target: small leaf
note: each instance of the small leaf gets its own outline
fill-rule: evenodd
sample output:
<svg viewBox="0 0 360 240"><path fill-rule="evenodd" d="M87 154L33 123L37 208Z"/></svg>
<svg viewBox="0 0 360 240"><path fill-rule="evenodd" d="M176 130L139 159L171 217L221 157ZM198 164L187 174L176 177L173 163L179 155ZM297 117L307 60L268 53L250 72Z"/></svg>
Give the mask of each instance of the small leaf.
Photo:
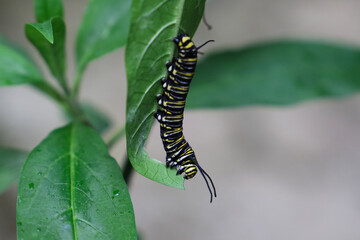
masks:
<svg viewBox="0 0 360 240"><path fill-rule="evenodd" d="M18 150L1 147L0 148L0 194L6 190L9 187L17 180L20 173L21 168L26 158L27 154L25 151Z"/></svg>
<svg viewBox="0 0 360 240"><path fill-rule="evenodd" d="M49 20L53 17L59 17L63 18L63 5L61 0L35 0L34 3L35 11L35 15L38 22L43 22Z"/></svg>
<svg viewBox="0 0 360 240"><path fill-rule="evenodd" d="M37 49L45 61L54 76L59 82L63 86L65 86L65 33L65 25L61 17L55 17L43 23L27 23L25 29L26 35L29 40Z"/></svg>
<svg viewBox="0 0 360 240"><path fill-rule="evenodd" d="M258 104L286 105L322 97L333 97L346 96L360 90L360 49L356 48L318 42L296 41L281 41L251 46L241 49L229 50L208 55L199 64L192 82L187 102L187 108L215 108L234 107Z"/></svg>
<svg viewBox="0 0 360 240"><path fill-rule="evenodd" d="M78 123L73 123L54 131L33 150L25 162L20 178L17 203L18 239L101 239L136 239L136 231L133 210L129 194L120 169L117 163L109 154L106 146L99 135L91 128Z"/></svg>
<svg viewBox="0 0 360 240"><path fill-rule="evenodd" d="M111 125L111 119L100 109L91 104L85 103L81 105L81 107L85 115L90 122L93 127L100 133L102 133L106 131Z"/></svg>
<svg viewBox="0 0 360 240"><path fill-rule="evenodd" d="M3 39L0 35L0 86L8 86L18 84L32 83L39 82L43 82L43 78L38 68L31 58L20 48L9 43Z"/></svg>
<svg viewBox="0 0 360 240"><path fill-rule="evenodd" d="M80 75L89 62L125 45L128 34L129 27L130 11L131 0L90 0L88 4L81 24L79 30L76 42L76 57L79 74Z"/></svg>
<svg viewBox="0 0 360 240"><path fill-rule="evenodd" d="M145 142L147 138L154 119L153 115L157 108L156 94L161 92L161 85L159 80L166 75L166 70L165 63L173 57L175 46L171 39L177 35L179 31L193 35L201 19L203 13L205 1L199 0L165 1L161 0L155 1L148 1L134 0L132 4L131 15L131 23L130 30L126 52L126 67L128 82L127 115L126 126L127 148L129 157L135 170L146 177L158 182L174 187L183 188L183 179L180 175L176 176L176 171L167 169L164 164L154 159L150 158L144 147Z"/></svg>

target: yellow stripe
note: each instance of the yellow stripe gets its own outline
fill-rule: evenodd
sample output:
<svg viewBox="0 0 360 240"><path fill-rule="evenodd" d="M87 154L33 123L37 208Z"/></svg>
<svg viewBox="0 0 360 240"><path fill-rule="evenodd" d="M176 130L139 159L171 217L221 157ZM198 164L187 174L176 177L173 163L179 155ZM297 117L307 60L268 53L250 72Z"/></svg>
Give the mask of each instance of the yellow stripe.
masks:
<svg viewBox="0 0 360 240"><path fill-rule="evenodd" d="M195 72L186 72L178 71L174 69L172 72L173 75L175 76L179 74L183 76L192 77L193 77L194 73Z"/></svg>
<svg viewBox="0 0 360 240"><path fill-rule="evenodd" d="M186 91L186 93L189 89L189 86L185 86L179 87L168 85L167 88L167 90L176 89L174 90Z"/></svg>
<svg viewBox="0 0 360 240"><path fill-rule="evenodd" d="M183 46L184 49L189 49L193 46L194 46L193 42L189 42L186 46Z"/></svg>
<svg viewBox="0 0 360 240"><path fill-rule="evenodd" d="M161 127L168 129L173 129L165 124L160 124Z"/></svg>
<svg viewBox="0 0 360 240"><path fill-rule="evenodd" d="M182 135L181 137L174 142L175 143L169 144L165 147L168 149L169 149L173 147L180 142L181 142L184 137Z"/></svg>
<svg viewBox="0 0 360 240"><path fill-rule="evenodd" d="M184 36L184 38L183 36L180 42L184 43L189 40L190 40L192 39L188 36Z"/></svg>
<svg viewBox="0 0 360 240"><path fill-rule="evenodd" d="M184 76L193 77L194 73L195 72L188 72L190 73L183 72L179 72L180 74Z"/></svg>
<svg viewBox="0 0 360 240"><path fill-rule="evenodd" d="M182 131L182 128L176 128L176 129L169 131L168 131L163 134L165 138L167 135L174 134L175 134Z"/></svg>
<svg viewBox="0 0 360 240"><path fill-rule="evenodd" d="M176 105L181 106L185 105L185 101L178 101L176 102L167 102L168 105Z"/></svg>
<svg viewBox="0 0 360 240"><path fill-rule="evenodd" d="M174 152L182 149L187 143L187 141L185 141L185 143L174 150L171 152Z"/></svg>
<svg viewBox="0 0 360 240"><path fill-rule="evenodd" d="M169 93L165 91L164 93L169 99L174 100L174 98L172 96L171 97Z"/></svg>
<svg viewBox="0 0 360 240"><path fill-rule="evenodd" d="M181 66L181 64L177 62L176 62L175 65L179 68L183 70L185 69Z"/></svg>
<svg viewBox="0 0 360 240"><path fill-rule="evenodd" d="M186 62L195 62L199 59L195 58L184 58L183 61Z"/></svg>
<svg viewBox="0 0 360 240"><path fill-rule="evenodd" d="M163 109L164 112L170 115L174 114L173 113L167 110L168 109Z"/></svg>

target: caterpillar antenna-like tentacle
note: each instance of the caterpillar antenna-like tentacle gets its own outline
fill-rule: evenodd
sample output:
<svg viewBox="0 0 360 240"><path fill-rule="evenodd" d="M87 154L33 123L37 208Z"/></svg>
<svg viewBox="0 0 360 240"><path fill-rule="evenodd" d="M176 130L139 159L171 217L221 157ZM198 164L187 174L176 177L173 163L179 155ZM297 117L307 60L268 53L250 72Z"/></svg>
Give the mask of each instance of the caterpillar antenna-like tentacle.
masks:
<svg viewBox="0 0 360 240"><path fill-rule="evenodd" d="M196 48L196 52L197 51L204 46L210 42L215 42L215 40L209 40L207 41L198 47Z"/></svg>

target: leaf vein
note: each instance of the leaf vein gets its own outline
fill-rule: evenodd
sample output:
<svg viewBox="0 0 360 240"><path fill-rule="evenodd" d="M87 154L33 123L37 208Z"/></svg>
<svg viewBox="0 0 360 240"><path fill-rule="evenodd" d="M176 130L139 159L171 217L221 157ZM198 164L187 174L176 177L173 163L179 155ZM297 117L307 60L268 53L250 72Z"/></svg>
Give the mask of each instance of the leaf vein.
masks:
<svg viewBox="0 0 360 240"><path fill-rule="evenodd" d="M149 92L150 90L159 80L157 80L150 84L149 86L145 91L145 92L139 102L135 108L135 112L134 110L135 114L138 110L145 97Z"/></svg>
<svg viewBox="0 0 360 240"><path fill-rule="evenodd" d="M147 51L148 51L150 47L154 42L159 35L165 30L172 25L175 25L176 23L174 20L173 22L169 22L169 23L165 25L157 31L155 35L152 37L150 41L146 46L140 57L140 59L136 67L136 73L139 68L139 67L141 64Z"/></svg>
<svg viewBox="0 0 360 240"><path fill-rule="evenodd" d="M112 196L108 191L106 187L96 175L95 173L85 161L77 157L76 157L80 163L81 162L85 166L98 182L102 187L107 194L109 198L110 200ZM114 206L114 209L118 209L118 208L112 201L112 205ZM119 211L116 212L120 215L121 215Z"/></svg>
<svg viewBox="0 0 360 240"><path fill-rule="evenodd" d="M43 180L47 178L47 174L48 174L50 170L53 166L54 165L63 158L67 156L65 155L69 155L68 154L69 153L64 154L60 156L56 159L54 161L51 165L49 165L43 176L39 181L39 186L40 184ZM28 208L29 210L32 207L33 203L34 200L38 193L38 191L40 188L41 187L37 187L36 189L35 187L35 192L33 197L32 198Z"/></svg>
<svg viewBox="0 0 360 240"><path fill-rule="evenodd" d="M75 186L74 189L79 191L85 195L90 201L94 202L94 200L90 197L88 193L87 193L82 189L78 187Z"/></svg>
<svg viewBox="0 0 360 240"><path fill-rule="evenodd" d="M163 1L156 6L150 11L147 13L143 15L142 14L142 18L150 16L152 14L157 10L163 5L170 0L165 0Z"/></svg>
<svg viewBox="0 0 360 240"><path fill-rule="evenodd" d="M69 211L71 211L70 207L69 209L67 209L59 213L53 218L51 218L51 220L47 223L44 233L41 235L46 236L47 231L49 230L51 225L49 224L52 222L60 216L65 213Z"/></svg>
<svg viewBox="0 0 360 240"><path fill-rule="evenodd" d="M154 113L152 112L150 112L143 120L138 126L130 138L130 142L129 140L130 144L132 140L135 136L144 123L149 117L150 116Z"/></svg>
<svg viewBox="0 0 360 240"><path fill-rule="evenodd" d="M110 239L105 233L101 231L90 223L91 222L86 221L85 219L77 218L77 220L84 223L92 228L103 235L106 236L107 239Z"/></svg>
<svg viewBox="0 0 360 240"><path fill-rule="evenodd" d="M76 127L73 125L71 129L70 142L70 150L69 148L70 154L70 208L72 211L72 223L74 239L76 240L78 239L76 222L75 213L75 201L74 191L75 185L74 187L75 181L74 182L75 174L75 164L74 162L76 157L74 153L74 147L75 139L74 141L75 129Z"/></svg>

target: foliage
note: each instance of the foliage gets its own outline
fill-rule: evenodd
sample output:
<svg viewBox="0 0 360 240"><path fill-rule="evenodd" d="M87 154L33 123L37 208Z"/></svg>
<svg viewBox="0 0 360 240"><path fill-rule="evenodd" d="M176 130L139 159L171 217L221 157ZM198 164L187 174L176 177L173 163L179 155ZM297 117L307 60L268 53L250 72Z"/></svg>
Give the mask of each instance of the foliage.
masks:
<svg viewBox="0 0 360 240"><path fill-rule="evenodd" d="M281 41L258 44L239 49L234 49L211 54L207 56L200 62L192 84L187 107L192 108L224 108L260 104L286 105L323 97L336 97L347 96L360 90L360 52L358 48L336 44L308 41Z"/></svg>
<svg viewBox="0 0 360 240"><path fill-rule="evenodd" d="M92 129L80 123L73 123L54 131L32 151L22 169L18 190L17 211L18 239L115 239L120 236L124 239L136 239L136 233L134 217L129 194L120 169L115 160L109 155L106 145L98 134Z"/></svg>
<svg viewBox="0 0 360 240"><path fill-rule="evenodd" d="M17 230L19 239L137 239L133 208L124 178L128 179L130 168L126 168L122 171L108 152L109 148L125 134L122 125L106 146L100 135L111 125L111 120L94 106L80 103L79 96L83 74L90 62L126 45L126 66L128 86L126 129L127 153L133 167L140 174L159 183L182 189L184 180L161 162L150 157L144 147L153 122L153 115L157 107L155 96L161 91L160 78L166 75L165 63L173 58L175 49L171 39L180 32L185 32L193 36L203 15L205 0L154 1L126 0L90 0L77 34L75 50L76 62L76 73L71 81L67 78L65 51L66 23L63 18L64 13L62 0L34 0L36 22L25 24L25 35L39 53L58 85L54 86L52 82L45 78L38 66L24 50L1 37L0 42L0 87L27 84L54 100L70 119L68 124L55 130L36 147L25 160L27 153L23 151L0 147L0 192L4 191L19 178L17 209ZM189 94L187 108L225 108L259 104L285 105L318 98L347 96L359 90L360 52L358 48L318 42L298 41L273 42L222 51L207 55L199 64Z"/></svg>

